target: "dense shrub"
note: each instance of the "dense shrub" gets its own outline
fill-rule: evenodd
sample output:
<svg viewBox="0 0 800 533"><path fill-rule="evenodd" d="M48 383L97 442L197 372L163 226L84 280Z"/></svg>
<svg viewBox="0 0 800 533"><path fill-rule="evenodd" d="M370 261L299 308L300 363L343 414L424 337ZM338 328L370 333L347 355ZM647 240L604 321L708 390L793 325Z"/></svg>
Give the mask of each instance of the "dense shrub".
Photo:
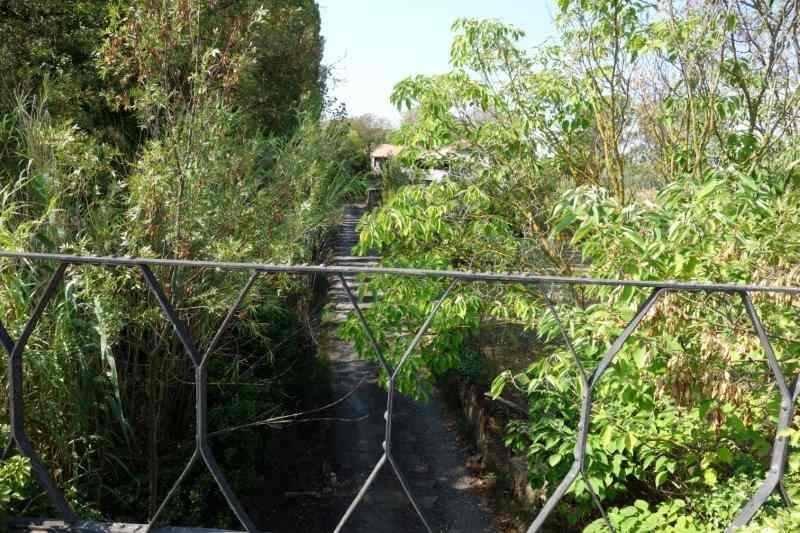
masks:
<svg viewBox="0 0 800 533"><path fill-rule="evenodd" d="M790 35L798 26L782 16L796 13L796 5L785 1L762 7L739 2L667 6L663 11L638 1L568 2L558 3L560 39L531 53L520 46L521 31L495 21L459 20L454 26L450 73L409 78L397 85L392 100L417 115L400 133L407 165L419 165L419 155L453 147L462 154L443 184L401 186L361 225L361 251L378 250L385 266L490 271L554 272L610 279L688 280L797 286L800 236L795 107L798 78L792 69L773 70L754 43L760 39L775 45L772 66L794 64ZM620 353L596 389L587 452L588 481L621 530L716 531L727 526L764 477L775 433L780 396L739 295L694 292L665 294ZM437 378L476 350L476 335L484 325L511 324L529 329L543 342L526 371L503 371L491 386L495 397L511 386L528 399L530 417L508 425L507 444L529 458L531 484L544 499L572 465L581 393L578 370L544 295L552 301L584 367L590 373L648 293L634 288L503 287L461 283L452 291L398 382L403 391L423 397ZM368 314L390 359L396 362L445 284L374 277L362 290L382 294ZM752 297L789 381L800 368L797 306L790 296L757 294ZM603 529L585 482L579 477L552 520L564 527ZM369 342L353 320L343 328L366 357L372 357ZM757 518L791 530L792 510L777 515L769 505ZM793 474L786 482L796 491Z"/></svg>
<svg viewBox="0 0 800 533"><path fill-rule="evenodd" d="M16 15L54 19L53 32L63 32L63 41L2 42L0 54L15 56L18 85L0 86L0 157L0 245L1 249L80 254L267 262L322 262L323 242L339 216L340 206L363 192L363 154L353 144L341 119L321 125L324 86L318 6L312 1L223 4L178 0L170 2L81 3L76 14L57 13L38 1ZM71 266L23 355L27 429L60 485L107 517L140 521L154 511L191 452L193 416L193 370L189 359L137 270ZM313 280L282 276L264 277L257 283L211 362L210 418L216 431L304 405L315 394L298 386L297 379L318 372L307 328L315 299ZM248 275L166 268L153 271L199 347L206 346ZM0 261L0 320L16 339L53 264ZM275 444L262 430L215 437L227 447L220 461L241 489L254 491L258 483L252 468L244 469L236 454L253 456ZM226 527L234 526L209 479L200 477L176 498L176 515ZM38 78L30 64L36 58L53 56L75 38L86 55L78 65L63 61ZM0 487L39 501L37 489L26 481L24 494L9 480ZM0 31L23 32L19 24L3 20ZM79 98L86 86L70 81L76 76L91 87L91 98ZM69 25L83 23L82 32ZM4 402L0 415L9 416Z"/></svg>

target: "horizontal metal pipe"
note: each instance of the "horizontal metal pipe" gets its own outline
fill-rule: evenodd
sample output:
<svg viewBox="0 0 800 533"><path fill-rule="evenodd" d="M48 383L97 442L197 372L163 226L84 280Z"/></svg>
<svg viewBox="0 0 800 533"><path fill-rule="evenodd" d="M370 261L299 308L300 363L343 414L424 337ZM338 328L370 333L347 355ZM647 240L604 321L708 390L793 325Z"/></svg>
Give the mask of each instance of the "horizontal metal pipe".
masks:
<svg viewBox="0 0 800 533"><path fill-rule="evenodd" d="M384 274L409 277L443 278L477 282L486 281L511 284L543 284L623 287L628 286L642 288L713 292L756 292L790 294L800 294L800 287L744 284L730 284L699 282L657 281L608 279L538 275L517 273L482 273L459 271L402 268L314 265L286 265L259 263L249 263L118 257L82 256L25 252L12 252L0 250L0 258L23 259L35 261L55 261L70 264L83 264L132 267L142 265L167 267L216 269L226 271L252 271L269 273L320 274Z"/></svg>

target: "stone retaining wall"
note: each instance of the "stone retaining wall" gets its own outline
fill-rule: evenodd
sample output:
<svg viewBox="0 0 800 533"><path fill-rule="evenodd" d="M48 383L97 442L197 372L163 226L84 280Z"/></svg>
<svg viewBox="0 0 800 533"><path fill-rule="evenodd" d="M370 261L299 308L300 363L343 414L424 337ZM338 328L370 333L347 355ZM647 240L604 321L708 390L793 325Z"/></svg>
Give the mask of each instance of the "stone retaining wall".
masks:
<svg viewBox="0 0 800 533"><path fill-rule="evenodd" d="M516 456L503 442L504 430L509 420L514 416L509 409L493 401L484 394L489 391L486 387L471 383L462 378L449 378L442 383L445 394L462 415L467 426L470 437L470 443L475 445L480 456L481 467L508 480L515 498L522 505L533 508L540 503L540 495L529 485L527 459L523 456Z"/></svg>

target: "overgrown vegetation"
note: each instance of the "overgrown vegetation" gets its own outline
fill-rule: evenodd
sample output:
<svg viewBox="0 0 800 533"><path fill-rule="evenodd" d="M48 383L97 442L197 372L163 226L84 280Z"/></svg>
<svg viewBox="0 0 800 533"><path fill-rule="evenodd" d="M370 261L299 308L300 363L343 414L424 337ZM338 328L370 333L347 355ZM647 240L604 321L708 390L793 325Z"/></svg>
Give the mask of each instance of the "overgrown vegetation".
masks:
<svg viewBox="0 0 800 533"><path fill-rule="evenodd" d="M670 2L655 4L634 0L570 1L558 1L559 39L530 52L520 47L521 31L493 20L461 20L455 24L450 73L410 78L396 86L393 101L416 116L399 131L407 166L447 147L449 175L442 183L401 185L387 193L384 206L362 222L361 249L378 251L385 265L447 269L572 274L609 278L698 280L738 283L798 284L800 196L797 139L799 84L797 2ZM626 346L596 390L588 452L588 477L618 531L723 531L763 478L775 432L780 396L738 295L683 294L665 295ZM478 332L486 324L523 326L547 342L524 373L501 373L491 386L496 397L512 386L527 397L531 419L509 425L507 443L529 458L531 483L544 500L572 464L581 392L578 371L541 290L462 283L444 303L419 351L399 379L403 391L424 397L437 378L475 352ZM633 289L545 287L584 367L590 372L647 294ZM376 278L363 288L383 295L368 314L390 359L396 360L444 287L443 283ZM800 364L797 302L787 296L756 296L754 301L787 376L796 376ZM573 530L599 531L606 529L580 477L550 522ZM781 510L770 501L751 529L789 531L797 528L797 507ZM353 320L344 330L369 355L368 341ZM797 457L790 456L788 492L797 492Z"/></svg>
<svg viewBox="0 0 800 533"><path fill-rule="evenodd" d="M1 249L82 254L287 263L321 261L324 243L343 203L361 195L366 162L341 115L321 124L327 98L317 4L311 0L227 2L133 0L116 2L4 2L0 8L0 57L5 68L0 87L0 245ZM24 352L26 428L69 498L91 516L139 522L152 515L190 455L193 431L193 370L187 356L136 270L72 267ZM244 494L272 490L256 473L275 465L241 463L239 455L269 462L274 443L267 432L248 429L232 434L223 430L295 410L316 398L303 384L320 372L307 326L315 300L314 279L273 276L260 279L211 362L209 400L214 449L231 480ZM247 275L165 268L155 274L200 347L207 345ZM18 336L53 265L6 260L0 263L0 319L14 339ZM186 523L232 527L235 523L211 480L198 468L165 515ZM16 457L0 466L0 513L49 514L25 463ZM4 401L0 419L6 425L9 414Z"/></svg>
<svg viewBox="0 0 800 533"><path fill-rule="evenodd" d="M385 204L362 222L361 252L378 251L385 265L480 271L518 271L616 278L692 280L798 286L800 250L798 6L796 1L558 0L559 38L531 51L521 47L522 31L494 20L459 20L454 26L450 73L409 78L396 86L392 99L408 118L394 139L406 147L383 179ZM388 139L389 125L369 116L349 120L327 97L319 9L313 0L210 2L191 0L49 1L0 2L0 248L8 250L295 263L319 261L341 205L363 193L369 148ZM722 531L765 476L779 407L777 389L738 295L669 294L660 300L597 386L587 454L588 480L618 531ZM83 516L138 522L152 515L192 450L192 365L136 272L85 266L70 271L25 351L26 427L63 489ZM487 327L523 328L540 339L526 371L502 371L490 386L496 398L513 388L527 400L530 418L509 424L506 444L528 457L531 483L543 501L571 465L581 388L578 368L549 305L556 309L582 367L591 370L647 294L637 289L532 287L461 284L451 293L397 382L404 392L425 398L439 377L455 369L480 368L480 332ZM319 371L307 326L315 301L314 280L275 276L261 279L212 359L210 397L213 446L233 483L245 494L273 490L257 471L274 471L279 460L270 434L252 429L314 398L307 387ZM445 285L442 281L377 277L360 289L381 295L367 314L389 359L396 362ZM219 272L160 269L155 274L200 346L206 346L245 278ZM17 338L52 264L0 261L0 321ZM800 371L799 308L789 295L753 297L787 377ZM163 518L230 528L234 523L209 477L194 471ZM50 514L25 460L15 455L0 465L0 514ZM589 532L605 529L584 481L578 480L551 520L555 526ZM752 531L797 530L799 507L782 508L776 498L756 517ZM427 185L399 167L446 167L448 178ZM365 355L373 352L355 319L342 328ZM786 490L798 500L798 457L790 456ZM0 433L6 439L8 411L0 406ZM242 470L239 456L258 458ZM792 449L800 444L798 430L791 430Z"/></svg>

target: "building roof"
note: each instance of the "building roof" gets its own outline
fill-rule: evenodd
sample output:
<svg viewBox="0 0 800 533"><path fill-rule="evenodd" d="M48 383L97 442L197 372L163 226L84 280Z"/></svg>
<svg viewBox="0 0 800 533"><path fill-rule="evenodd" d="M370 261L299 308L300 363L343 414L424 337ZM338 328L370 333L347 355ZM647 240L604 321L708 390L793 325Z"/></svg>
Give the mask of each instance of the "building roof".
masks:
<svg viewBox="0 0 800 533"><path fill-rule="evenodd" d="M393 157L399 154L404 148L401 146L389 144L381 144L374 149L371 154L373 158L384 158Z"/></svg>
<svg viewBox="0 0 800 533"><path fill-rule="evenodd" d="M473 144L465 140L461 140L441 148L435 151L437 155L444 157L462 152L465 152L473 148Z"/></svg>

